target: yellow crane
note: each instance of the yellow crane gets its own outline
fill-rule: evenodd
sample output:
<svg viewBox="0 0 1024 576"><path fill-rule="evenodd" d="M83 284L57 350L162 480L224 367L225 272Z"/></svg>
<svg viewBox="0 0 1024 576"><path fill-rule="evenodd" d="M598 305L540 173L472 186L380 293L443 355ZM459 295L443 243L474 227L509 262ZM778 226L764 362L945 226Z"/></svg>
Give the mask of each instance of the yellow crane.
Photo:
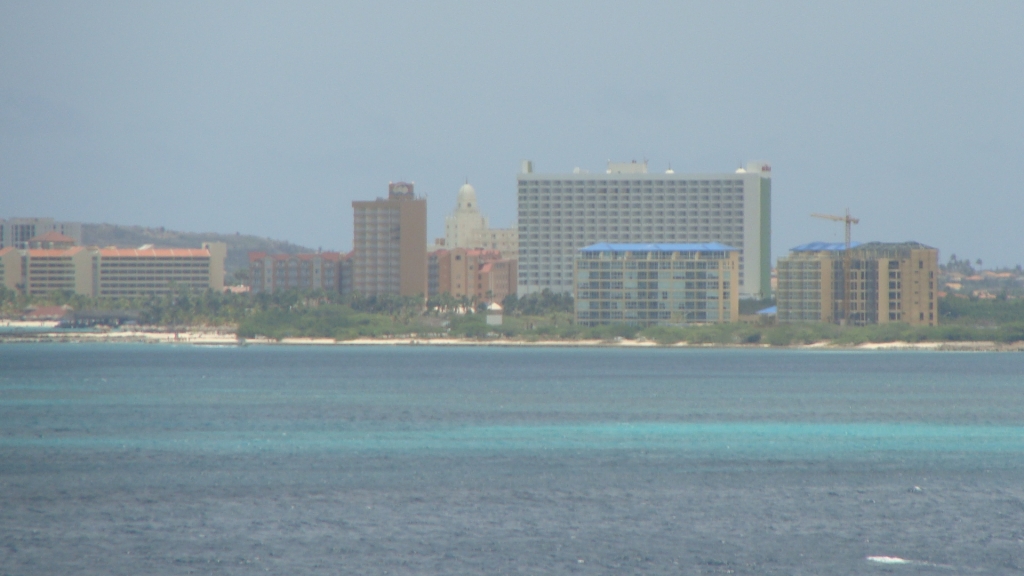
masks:
<svg viewBox="0 0 1024 576"><path fill-rule="evenodd" d="M859 219L851 216L848 207L844 216L815 213L810 214L813 217L836 221L845 222L845 246L843 272L843 317L840 322L841 325L848 325L850 317L850 309L849 305L850 299L851 237L851 224L859 224Z"/></svg>

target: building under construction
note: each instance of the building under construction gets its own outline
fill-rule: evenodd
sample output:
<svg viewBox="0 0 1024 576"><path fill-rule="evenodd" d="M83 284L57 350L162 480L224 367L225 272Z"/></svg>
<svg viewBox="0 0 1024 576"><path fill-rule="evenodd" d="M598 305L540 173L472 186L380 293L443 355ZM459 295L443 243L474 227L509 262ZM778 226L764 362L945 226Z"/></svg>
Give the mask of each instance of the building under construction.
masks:
<svg viewBox="0 0 1024 576"><path fill-rule="evenodd" d="M828 322L838 324L860 325L902 322L913 325L937 326L938 316L935 285L938 272L938 250L917 242L851 244L848 252L845 244L816 242L793 248L788 256L777 261L778 286L777 291L778 319L779 323Z"/></svg>

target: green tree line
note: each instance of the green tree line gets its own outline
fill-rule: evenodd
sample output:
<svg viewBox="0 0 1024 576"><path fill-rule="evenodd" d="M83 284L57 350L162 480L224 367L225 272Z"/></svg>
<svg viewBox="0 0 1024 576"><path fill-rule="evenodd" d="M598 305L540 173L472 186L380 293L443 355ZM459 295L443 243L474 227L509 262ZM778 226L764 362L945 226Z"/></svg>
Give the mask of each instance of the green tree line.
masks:
<svg viewBox="0 0 1024 576"><path fill-rule="evenodd" d="M901 323L859 327L842 327L821 323L772 326L737 324L683 327L642 327L623 325L584 327L573 323L572 297L547 291L518 298L512 295L504 300L504 322L498 326L487 325L484 311L474 311L471 301L446 297L433 298L425 308L422 297L379 296L375 297L345 296L336 293L290 291L250 294L174 291L168 294L131 299L92 298L68 292L55 292L45 296L25 296L0 286L0 315L17 318L30 306L68 305L77 310L136 311L142 324L167 326L236 325L239 337L318 337L342 339L414 334L478 338L583 339L645 338L664 344L683 342L698 344L755 344L784 345L830 341L840 344L901 341L995 341L1010 342L1024 340L1024 299L984 300L948 297L939 300L939 326L914 327ZM469 314L452 313L453 308L462 304Z"/></svg>

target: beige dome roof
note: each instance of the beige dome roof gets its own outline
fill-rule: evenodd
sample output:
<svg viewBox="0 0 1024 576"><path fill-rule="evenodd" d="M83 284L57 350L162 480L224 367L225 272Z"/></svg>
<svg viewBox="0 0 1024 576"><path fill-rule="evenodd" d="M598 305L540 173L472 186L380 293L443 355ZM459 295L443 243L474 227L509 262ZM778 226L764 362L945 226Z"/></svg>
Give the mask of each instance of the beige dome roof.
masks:
<svg viewBox="0 0 1024 576"><path fill-rule="evenodd" d="M459 189L457 198L458 209L476 209L476 195L475 190L472 185L466 183Z"/></svg>

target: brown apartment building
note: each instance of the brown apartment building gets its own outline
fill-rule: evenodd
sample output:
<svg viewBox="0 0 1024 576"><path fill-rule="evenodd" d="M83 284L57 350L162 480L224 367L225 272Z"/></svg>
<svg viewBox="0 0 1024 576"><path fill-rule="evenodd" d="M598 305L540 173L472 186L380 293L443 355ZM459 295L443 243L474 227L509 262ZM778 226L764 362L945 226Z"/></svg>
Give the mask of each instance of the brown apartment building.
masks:
<svg viewBox="0 0 1024 576"><path fill-rule="evenodd" d="M778 321L782 323L817 322L841 323L847 311L844 307L844 296L849 294L849 321L851 325L881 324L891 322L902 322L914 325L933 326L938 324L936 285L938 273L938 250L917 242L889 243L874 242L852 246L849 257L850 269L844 272L845 245L816 242L793 248L788 256L777 261L778 285L777 289Z"/></svg>
<svg viewBox="0 0 1024 576"><path fill-rule="evenodd" d="M251 287L253 292L273 292L292 289L303 290L318 290L345 293L345 283L347 268L351 254L343 254L336 252L318 252L314 253L269 255L264 252L249 252Z"/></svg>
<svg viewBox="0 0 1024 576"><path fill-rule="evenodd" d="M428 288L426 248L427 236L426 200L415 196L413 183L398 182L389 184L389 194L387 199L379 198L372 201L353 201L354 222L353 291L365 296L374 296L388 294L407 296L426 296Z"/></svg>

